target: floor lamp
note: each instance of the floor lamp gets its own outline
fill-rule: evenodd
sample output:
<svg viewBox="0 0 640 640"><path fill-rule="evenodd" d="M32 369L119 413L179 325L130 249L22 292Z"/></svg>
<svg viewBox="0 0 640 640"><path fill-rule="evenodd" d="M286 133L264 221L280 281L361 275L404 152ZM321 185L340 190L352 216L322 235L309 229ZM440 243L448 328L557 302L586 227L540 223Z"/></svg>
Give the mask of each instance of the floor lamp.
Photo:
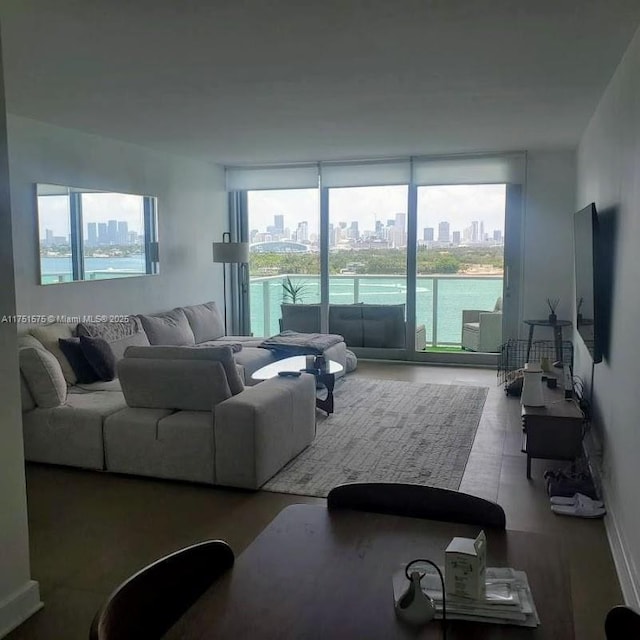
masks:
<svg viewBox="0 0 640 640"><path fill-rule="evenodd" d="M227 264L241 264L248 263L249 259L249 243L245 242L232 242L230 232L224 232L222 242L216 242L212 243L213 259L213 263L221 263L223 266L223 285L224 307L224 316L225 334L228 334L227 315L226 267Z"/></svg>

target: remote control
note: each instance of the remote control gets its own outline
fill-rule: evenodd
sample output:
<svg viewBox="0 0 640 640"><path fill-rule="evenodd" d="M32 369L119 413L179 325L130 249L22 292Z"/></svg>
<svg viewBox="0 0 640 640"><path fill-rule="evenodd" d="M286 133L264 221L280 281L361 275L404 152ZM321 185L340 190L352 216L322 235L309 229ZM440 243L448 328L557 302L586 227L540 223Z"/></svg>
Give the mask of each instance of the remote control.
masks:
<svg viewBox="0 0 640 640"><path fill-rule="evenodd" d="M301 371L281 371L277 374L281 377L298 377L301 375Z"/></svg>

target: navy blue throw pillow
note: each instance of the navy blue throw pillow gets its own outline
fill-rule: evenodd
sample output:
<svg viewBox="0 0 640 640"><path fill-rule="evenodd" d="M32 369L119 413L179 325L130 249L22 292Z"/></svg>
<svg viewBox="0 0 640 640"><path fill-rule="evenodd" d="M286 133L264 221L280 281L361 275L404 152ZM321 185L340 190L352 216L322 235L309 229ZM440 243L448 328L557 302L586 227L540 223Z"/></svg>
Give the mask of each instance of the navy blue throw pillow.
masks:
<svg viewBox="0 0 640 640"><path fill-rule="evenodd" d="M114 379L116 374L116 360L112 350L108 342L101 338L94 338L81 336L79 338L82 351L85 357L98 377L102 381L109 381Z"/></svg>
<svg viewBox="0 0 640 640"><path fill-rule="evenodd" d="M74 372L78 383L83 384L95 382L99 380L98 376L83 353L80 343L80 338L74 338L58 339L59 346Z"/></svg>

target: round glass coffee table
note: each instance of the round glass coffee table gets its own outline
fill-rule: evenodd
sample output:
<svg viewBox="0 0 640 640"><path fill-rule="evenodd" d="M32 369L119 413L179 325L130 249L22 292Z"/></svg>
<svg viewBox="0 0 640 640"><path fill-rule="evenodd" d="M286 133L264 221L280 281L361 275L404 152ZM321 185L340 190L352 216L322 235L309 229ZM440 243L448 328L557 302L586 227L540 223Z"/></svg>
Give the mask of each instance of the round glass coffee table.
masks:
<svg viewBox="0 0 640 640"><path fill-rule="evenodd" d="M316 406L328 415L334 412L334 399L333 392L335 384L335 374L339 373L343 371L343 366L336 361L328 360L326 368L322 370L306 368L306 355L299 355L276 361L265 366L255 371L251 377L254 380L266 380L278 376L280 372L289 371L301 371L310 373L314 375L317 381L324 385L327 390L327 394L326 398L316 398Z"/></svg>

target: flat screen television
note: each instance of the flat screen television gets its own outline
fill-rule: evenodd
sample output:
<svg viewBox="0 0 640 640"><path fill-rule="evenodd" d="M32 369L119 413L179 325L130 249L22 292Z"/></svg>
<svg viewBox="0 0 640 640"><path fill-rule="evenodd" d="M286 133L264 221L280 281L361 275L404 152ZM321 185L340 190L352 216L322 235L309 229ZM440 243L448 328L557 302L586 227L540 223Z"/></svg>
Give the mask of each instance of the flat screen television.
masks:
<svg viewBox="0 0 640 640"><path fill-rule="evenodd" d="M576 294L576 315L574 319L578 334L592 357L594 363L602 362L602 290L600 286L599 269L599 254L600 248L598 218L595 204L593 203L574 214L574 251Z"/></svg>

